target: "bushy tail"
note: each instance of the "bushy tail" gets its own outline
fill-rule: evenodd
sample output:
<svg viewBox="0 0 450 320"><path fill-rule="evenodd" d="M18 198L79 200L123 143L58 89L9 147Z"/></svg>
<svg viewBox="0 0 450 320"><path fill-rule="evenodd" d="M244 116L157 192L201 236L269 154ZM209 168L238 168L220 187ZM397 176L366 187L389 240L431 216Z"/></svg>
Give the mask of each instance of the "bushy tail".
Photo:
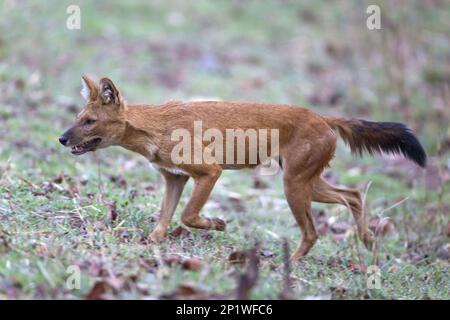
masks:
<svg viewBox="0 0 450 320"><path fill-rule="evenodd" d="M425 152L419 141L408 127L401 123L391 122L374 122L356 119L352 119L334 118L330 117L325 119L328 124L335 130L337 130L342 139L349 145L352 152L360 155L364 152L371 154L376 153L401 154L405 157L413 161L422 167L426 166L427 157Z"/></svg>

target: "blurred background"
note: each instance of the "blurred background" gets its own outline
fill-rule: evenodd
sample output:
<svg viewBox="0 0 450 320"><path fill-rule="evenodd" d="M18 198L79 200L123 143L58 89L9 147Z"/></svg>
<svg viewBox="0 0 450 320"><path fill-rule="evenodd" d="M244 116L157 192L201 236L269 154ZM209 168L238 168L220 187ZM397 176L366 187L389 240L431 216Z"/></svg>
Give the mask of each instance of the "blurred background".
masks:
<svg viewBox="0 0 450 320"><path fill-rule="evenodd" d="M99 274L92 275L92 266L86 261L99 261L121 275L127 262L147 252L140 244L154 224L162 191L161 181L140 156L114 148L76 158L59 145L57 138L72 122L83 106L80 90L80 75L85 74L97 79L106 76L113 80L129 103L159 104L171 99L183 100L197 98L285 103L306 106L321 114L405 123L415 131L429 155L429 167L423 171L406 160L384 157L355 159L342 143L326 179L336 184L345 184L367 191L366 204L375 230L382 220L387 234L376 260L380 266L393 273L390 285L376 297L418 298L425 297L449 298L448 279L442 273L448 266L450 255L449 193L450 167L450 2L446 0L382 1L296 1L292 0L194 1L35 1L3 0L0 5L0 227L5 238L0 263L0 293L8 297L83 297ZM284 200L280 179L263 180L250 172L225 173L204 212L229 219L230 232L205 241L203 233L194 231L186 237L197 243L195 248L189 241L177 238L166 244L165 250L196 255L210 263L208 275L186 275L177 269L169 279L157 276L149 281L136 263L138 278L154 292L145 294L136 289L128 297L158 294L175 287L186 277L205 284L209 293L233 291L233 277L224 280L222 264L212 259L214 255L223 257L247 244L247 235L253 235L281 264L280 237L287 236L294 247L300 236ZM336 275L351 282L346 286L348 297L359 297L361 286L347 266L374 263L371 259L355 262L354 239L347 233L354 226L346 208L319 205L314 211L323 239L313 251L308 271L322 264L331 280ZM299 266L297 277L307 277L295 289L298 297L339 295L313 273L306 275ZM75 293L63 291L65 267L74 263L83 267L83 288ZM260 285L259 298L273 297L273 288L279 286L281 274L273 271ZM366 25L368 5L381 7L381 30L369 30ZM81 28L72 30L66 27L69 5L78 5L81 11ZM426 268L413 275L413 287L402 288L404 270L417 265ZM328 265L328 255L337 252L343 257L341 263ZM123 224L113 225L107 218L116 209ZM95 242L111 249L100 257ZM440 272L440 278L422 279L428 273ZM60 256L59 262L47 259Z"/></svg>

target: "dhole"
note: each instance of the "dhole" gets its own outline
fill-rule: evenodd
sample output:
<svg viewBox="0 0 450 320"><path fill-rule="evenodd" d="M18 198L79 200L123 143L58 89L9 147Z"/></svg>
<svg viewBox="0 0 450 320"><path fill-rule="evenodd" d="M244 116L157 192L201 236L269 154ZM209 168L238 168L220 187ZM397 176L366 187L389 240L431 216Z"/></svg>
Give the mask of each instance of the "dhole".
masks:
<svg viewBox="0 0 450 320"><path fill-rule="evenodd" d="M65 146L70 147L73 154L78 155L113 145L117 145L142 155L156 166L165 179L166 188L161 210L160 221L148 238L158 243L165 235L187 180L191 177L196 181L192 194L182 214L182 222L189 227L205 229L224 230L225 224L223 220L203 217L199 215L223 169L239 169L253 167L257 164L192 164L186 163L175 165L171 158L171 151L178 141L171 141L171 131L182 128L192 131L193 122L201 120L204 128L215 128L224 133L226 129L247 128L260 129L264 128L277 129L279 133L279 156L283 171L284 191L289 206L303 234L302 240L291 258L296 261L308 253L318 238L311 212L311 201L342 204L350 208L355 220L359 236L366 246L371 247L373 236L367 225L360 193L356 190L332 186L320 176L335 154L337 132L349 146L352 152L384 153L401 154L424 168L426 164L426 155L420 143L404 124L389 122L371 122L363 120L324 117L304 108L287 105L264 104L247 102L180 102L172 101L162 105L127 104L117 88L109 78L102 78L98 85L86 77L82 77L83 88L81 92L87 103L84 109L78 114L74 126L65 132L58 140Z"/></svg>

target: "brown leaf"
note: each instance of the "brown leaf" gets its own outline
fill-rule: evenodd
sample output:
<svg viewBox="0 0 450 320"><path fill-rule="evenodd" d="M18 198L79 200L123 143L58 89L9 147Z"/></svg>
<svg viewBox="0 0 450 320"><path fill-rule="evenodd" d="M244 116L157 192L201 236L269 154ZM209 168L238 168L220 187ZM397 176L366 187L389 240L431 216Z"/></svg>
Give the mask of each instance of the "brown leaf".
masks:
<svg viewBox="0 0 450 320"><path fill-rule="evenodd" d="M110 277L105 280L111 288L112 288L117 291L118 291L124 287L125 283L125 281L124 280L117 277Z"/></svg>
<svg viewBox="0 0 450 320"><path fill-rule="evenodd" d="M183 283L185 284L181 284L177 287L176 287L174 291L170 293L162 295L161 298L168 299L178 299L205 300L209 298L209 294L195 285L191 283Z"/></svg>
<svg viewBox="0 0 450 320"><path fill-rule="evenodd" d="M149 259L149 258L145 259L140 259L140 265L148 271L153 273L156 272L159 265L158 260L154 258Z"/></svg>
<svg viewBox="0 0 450 320"><path fill-rule="evenodd" d="M394 273L397 272L397 271L399 267L399 265L398 264L394 264L392 265L388 268L388 272L390 273Z"/></svg>
<svg viewBox="0 0 450 320"><path fill-rule="evenodd" d="M237 295L237 299L242 300L248 300L250 297L250 293L252 289L256 286L258 280L259 272L259 255L257 254L259 251L259 246L255 244L255 247L248 251L248 259L249 261L246 272L238 277Z"/></svg>
<svg viewBox="0 0 450 320"><path fill-rule="evenodd" d="M42 186L43 190L47 193L52 193L55 189L55 187L53 183L51 182L47 182L47 181L42 184Z"/></svg>
<svg viewBox="0 0 450 320"><path fill-rule="evenodd" d="M105 279L97 281L90 290L85 297L86 299L91 300L102 300L107 298L106 293L116 293L124 287L125 281L116 277L110 277Z"/></svg>
<svg viewBox="0 0 450 320"><path fill-rule="evenodd" d="M345 222L335 222L337 223L333 223L330 228L331 231L336 234L343 234L347 232L351 227L351 225Z"/></svg>
<svg viewBox="0 0 450 320"><path fill-rule="evenodd" d="M330 287L330 291L331 293L332 299L344 299L346 296L347 289L343 287Z"/></svg>
<svg viewBox="0 0 450 320"><path fill-rule="evenodd" d="M61 172L58 176L53 179L53 182L57 184L61 184L65 179L65 177L64 173Z"/></svg>
<svg viewBox="0 0 450 320"><path fill-rule="evenodd" d="M284 238L283 245L283 258L284 262L283 271L283 285L282 290L279 295L279 298L283 300L289 300L293 299L292 284L291 269L291 265L289 245L288 241Z"/></svg>
<svg viewBox="0 0 450 320"><path fill-rule="evenodd" d="M177 287L175 293L176 291L177 295L184 296L190 296L202 293L202 291L198 288L192 285L186 284L182 284Z"/></svg>
<svg viewBox="0 0 450 320"><path fill-rule="evenodd" d="M118 214L117 210L116 201L112 200L110 200L106 202L105 205L108 209L108 219L111 221L116 221Z"/></svg>
<svg viewBox="0 0 450 320"><path fill-rule="evenodd" d="M167 256L162 258L162 260L166 265L171 266L177 265L181 265L182 263L183 258L181 256L177 255L173 255L171 256Z"/></svg>
<svg viewBox="0 0 450 320"><path fill-rule="evenodd" d="M183 261L182 266L185 270L197 271L201 270L201 269L203 265L202 261L198 258L194 257L192 257Z"/></svg>
<svg viewBox="0 0 450 320"><path fill-rule="evenodd" d="M153 185L149 185L145 187L144 190L148 192L154 192L156 189L157 188Z"/></svg>
<svg viewBox="0 0 450 320"><path fill-rule="evenodd" d="M38 197L44 197L48 199L50 197L47 194L47 193L39 191L32 191L33 196ZM42 199L44 198L39 198Z"/></svg>
<svg viewBox="0 0 450 320"><path fill-rule="evenodd" d="M78 181L76 181L70 177L66 176L64 176L64 180L61 182L65 182L66 186L65 186L67 191L72 198L78 198L80 194L80 185Z"/></svg>
<svg viewBox="0 0 450 320"><path fill-rule="evenodd" d="M450 243L447 243L440 247L437 252L437 256L441 259L446 260L450 260Z"/></svg>
<svg viewBox="0 0 450 320"><path fill-rule="evenodd" d="M125 229L125 231L124 229L120 235L120 239L124 242L128 242L130 238L130 237L129 233L127 229Z"/></svg>
<svg viewBox="0 0 450 320"><path fill-rule="evenodd" d="M351 271L355 273L362 273L366 272L367 266L365 264L355 263L350 262L347 266L347 268Z"/></svg>
<svg viewBox="0 0 450 320"><path fill-rule="evenodd" d="M273 257L274 255L274 253L268 250L261 250L260 253L261 256L266 258Z"/></svg>
<svg viewBox="0 0 450 320"><path fill-rule="evenodd" d="M47 246L43 243L33 243L32 246L37 254L40 255L46 254L47 252Z"/></svg>
<svg viewBox="0 0 450 320"><path fill-rule="evenodd" d="M266 189L268 188L268 184L262 179L258 176L254 176L253 181L253 188L256 189Z"/></svg>
<svg viewBox="0 0 450 320"><path fill-rule="evenodd" d="M84 186L87 185L88 181L89 183L89 179L85 176L84 175L79 178L79 183Z"/></svg>
<svg viewBox="0 0 450 320"><path fill-rule="evenodd" d="M109 180L113 183L117 185L118 187L122 188L126 188L127 184L127 182L125 178L121 175L113 175L109 177Z"/></svg>
<svg viewBox="0 0 450 320"><path fill-rule="evenodd" d="M369 228L375 235L379 235L384 236L392 230L392 224L388 218L381 218L377 217L372 219L371 219L369 223Z"/></svg>
<svg viewBox="0 0 450 320"><path fill-rule="evenodd" d="M240 197L236 195L230 195L227 200L231 204L232 210L233 210L237 212L245 212L245 206L244 206Z"/></svg>
<svg viewBox="0 0 450 320"><path fill-rule="evenodd" d="M211 233L210 234L209 230L202 230L201 233L201 238L205 240L211 240L213 237Z"/></svg>
<svg viewBox="0 0 450 320"><path fill-rule="evenodd" d="M132 189L131 191L130 189L129 198L132 201L134 201L138 195L138 191L136 189Z"/></svg>
<svg viewBox="0 0 450 320"><path fill-rule="evenodd" d="M22 292L22 284L15 279L13 278L2 278L4 279L0 279L0 287L3 289L1 290L6 292L6 297L9 299L17 299L18 297Z"/></svg>
<svg viewBox="0 0 450 320"><path fill-rule="evenodd" d="M234 252L233 252L229 255L228 260L230 264L243 264L246 262L247 258L247 251L236 251Z"/></svg>
<svg viewBox="0 0 450 320"><path fill-rule="evenodd" d="M94 221L93 226L96 231L103 231L107 228L106 227L103 223L104 222L98 221Z"/></svg>
<svg viewBox="0 0 450 320"><path fill-rule="evenodd" d="M333 240L339 242L337 241L342 241L346 239L347 238L345 234L332 234L332 238Z"/></svg>
<svg viewBox="0 0 450 320"><path fill-rule="evenodd" d="M105 296L104 295L108 292L110 288L105 281L97 281L90 290L85 297L88 300L104 300Z"/></svg>
<svg viewBox="0 0 450 320"><path fill-rule="evenodd" d="M183 237L187 237L191 235L191 232L188 230L180 226L178 227L177 227L170 232L169 235L170 236L174 238Z"/></svg>
<svg viewBox="0 0 450 320"><path fill-rule="evenodd" d="M340 266L343 262L339 257L330 257L327 261L327 265L332 268Z"/></svg>
<svg viewBox="0 0 450 320"><path fill-rule="evenodd" d="M90 260L85 262L87 262L87 270L88 274L93 276L96 277L102 277L107 275L108 274L107 270L104 269L103 264L99 259L95 258Z"/></svg>
<svg viewBox="0 0 450 320"><path fill-rule="evenodd" d="M185 258L181 256L177 255L173 255L171 256L165 257L162 259L165 264L169 266L171 266L180 265L183 270L198 271L203 267L203 263L202 262L199 258L195 257Z"/></svg>
<svg viewBox="0 0 450 320"><path fill-rule="evenodd" d="M9 234L6 232L0 229L0 253L5 253L10 251L11 247L10 248L10 243Z"/></svg>
<svg viewBox="0 0 450 320"><path fill-rule="evenodd" d="M330 228L330 226L328 222L326 221L320 221L317 225L317 231L320 236L323 236L327 234Z"/></svg>

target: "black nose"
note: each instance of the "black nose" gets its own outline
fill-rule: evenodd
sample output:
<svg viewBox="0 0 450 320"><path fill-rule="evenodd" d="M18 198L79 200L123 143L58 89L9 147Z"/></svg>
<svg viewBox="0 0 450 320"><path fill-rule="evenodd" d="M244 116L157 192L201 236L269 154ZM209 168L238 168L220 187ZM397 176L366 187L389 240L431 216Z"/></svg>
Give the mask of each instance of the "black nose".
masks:
<svg viewBox="0 0 450 320"><path fill-rule="evenodd" d="M63 145L65 146L68 140L68 138L63 135L59 138L59 142Z"/></svg>

